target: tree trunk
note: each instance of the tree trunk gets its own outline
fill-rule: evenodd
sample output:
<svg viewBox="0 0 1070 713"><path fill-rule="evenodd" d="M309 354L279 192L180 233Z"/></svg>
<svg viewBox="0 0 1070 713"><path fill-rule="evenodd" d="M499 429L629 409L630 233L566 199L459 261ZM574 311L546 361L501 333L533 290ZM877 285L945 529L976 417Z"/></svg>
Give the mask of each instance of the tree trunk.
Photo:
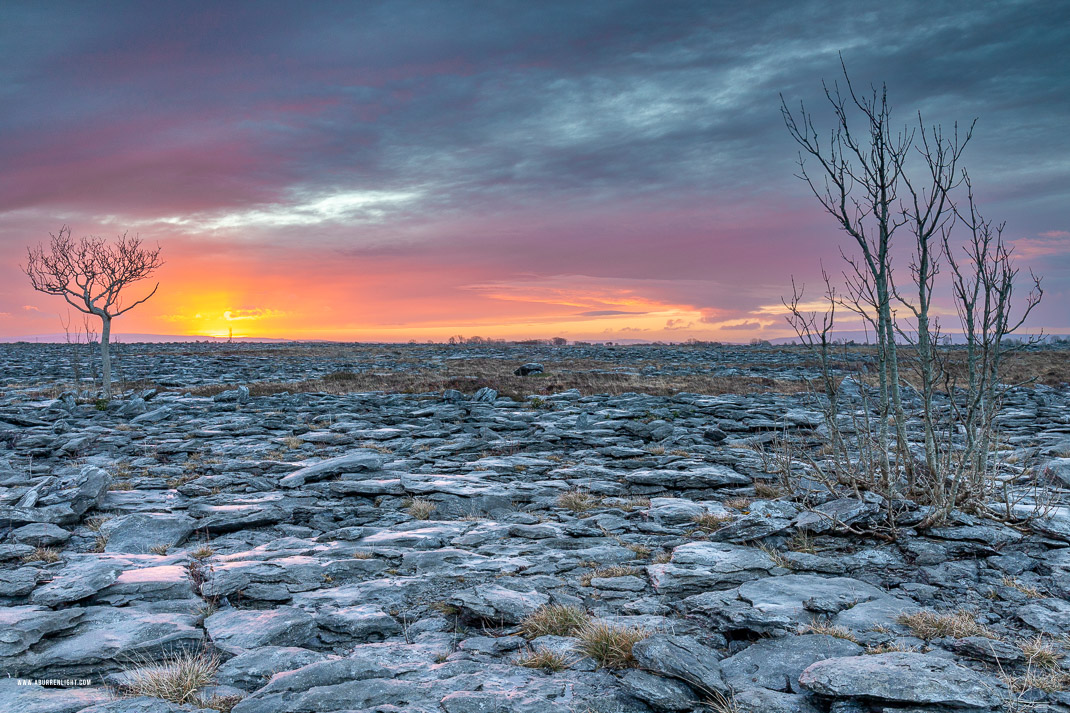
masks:
<svg viewBox="0 0 1070 713"><path fill-rule="evenodd" d="M102 379L104 398L109 401L112 397L111 370L111 364L109 346L111 317L105 314L101 316L102 322L101 345Z"/></svg>

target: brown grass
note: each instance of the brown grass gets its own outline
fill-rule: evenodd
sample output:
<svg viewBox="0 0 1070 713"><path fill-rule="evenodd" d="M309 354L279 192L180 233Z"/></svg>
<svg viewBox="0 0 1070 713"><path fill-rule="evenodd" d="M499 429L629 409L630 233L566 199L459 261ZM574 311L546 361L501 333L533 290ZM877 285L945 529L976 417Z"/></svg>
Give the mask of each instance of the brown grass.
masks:
<svg viewBox="0 0 1070 713"><path fill-rule="evenodd" d="M946 637L958 639L973 636L979 636L994 639L998 637L995 633L977 622L974 613L964 610L960 610L946 614L939 614L930 610L919 610L915 612L902 614L897 617L898 622L906 626L918 637L927 640Z"/></svg>
<svg viewBox="0 0 1070 713"><path fill-rule="evenodd" d="M599 568L592 571L581 576L580 581L581 586L591 586L591 581L595 578L610 578L639 575L643 572L639 568L617 565L608 567Z"/></svg>
<svg viewBox="0 0 1070 713"><path fill-rule="evenodd" d="M474 358L445 361L439 368L392 372L374 371L360 372L336 371L321 378L289 382L255 382L248 385L253 396L263 396L284 392L323 392L336 394L377 391L400 393L434 393L453 388L470 395L483 386L490 386L500 394L521 401L527 394L547 395L575 388L585 395L606 393L615 395L630 392L664 396L686 391L711 395L773 392L798 393L808 391L806 382L747 376L714 376L706 374L639 374L644 361L638 360L623 369L618 363L578 358L555 361L541 359L547 370L543 376L514 376L515 359ZM226 385L206 385L188 389L196 396L212 396L226 389Z"/></svg>
<svg viewBox="0 0 1070 713"><path fill-rule="evenodd" d="M624 668L634 666L635 662L632 652L633 645L649 636L651 632L635 627L618 626L601 621L592 621L576 633L580 641L579 648L582 652L596 661L603 668Z"/></svg>
<svg viewBox="0 0 1070 713"><path fill-rule="evenodd" d="M123 687L133 695L154 697L178 704L183 704L195 700L197 691L211 683L219 666L219 659L203 653L182 652L165 656L160 662L147 662L128 672L128 679Z"/></svg>
<svg viewBox="0 0 1070 713"><path fill-rule="evenodd" d="M597 506L598 504L598 499L592 496L588 492L580 490L574 490L560 494L557 499L557 506L571 511L576 513L585 512Z"/></svg>
<svg viewBox="0 0 1070 713"><path fill-rule="evenodd" d="M590 622L590 616L579 607L563 605L550 605L541 608L521 621L521 630L524 635L530 638L535 638L546 635L571 636Z"/></svg>
<svg viewBox="0 0 1070 713"><path fill-rule="evenodd" d="M858 643L854 633L845 627L834 625L826 621L815 621L800 627L798 633L803 634L811 634L826 635Z"/></svg>
<svg viewBox="0 0 1070 713"><path fill-rule="evenodd" d="M406 508L406 512L412 517L417 520L429 520L434 513L436 508L435 502L425 499L413 498Z"/></svg>
<svg viewBox="0 0 1070 713"><path fill-rule="evenodd" d="M27 564L36 562L49 563L53 563L60 560L60 555L58 550L54 548L38 547L32 552L22 557L20 562Z"/></svg>
<svg viewBox="0 0 1070 713"><path fill-rule="evenodd" d="M729 514L717 514L706 512L692 518L692 522L701 530L711 532L719 529L725 525L733 521L735 517Z"/></svg>
<svg viewBox="0 0 1070 713"><path fill-rule="evenodd" d="M564 670L570 665L572 661L564 655L542 647L538 648L540 649L526 655L522 656L516 660L517 665L553 672Z"/></svg>

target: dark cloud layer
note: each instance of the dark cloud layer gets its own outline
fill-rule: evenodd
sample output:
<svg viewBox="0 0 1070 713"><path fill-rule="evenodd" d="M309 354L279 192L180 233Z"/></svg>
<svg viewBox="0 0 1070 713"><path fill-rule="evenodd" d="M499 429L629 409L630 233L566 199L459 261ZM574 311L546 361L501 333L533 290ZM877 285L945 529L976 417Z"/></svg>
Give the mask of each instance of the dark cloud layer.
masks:
<svg viewBox="0 0 1070 713"><path fill-rule="evenodd" d="M350 257L395 254L454 255L499 271L629 278L712 280L706 293L691 286L679 294L701 309L755 284L758 275L777 285L802 257L835 256L829 227L792 175L794 151L779 116L779 94L820 111L821 78L836 79L840 51L858 84L887 81L900 121L910 121L918 109L931 121L980 120L967 162L991 213L1007 219L1016 238L1069 229L1070 159L1064 147L1070 116L1070 7L1061 2L755 2L316 2L50 3L9 1L0 6L0 243L5 252L26 240L11 227L34 216L167 226L192 240L241 241L248 248L305 241ZM1046 253L1056 292L1070 283L1064 263Z"/></svg>

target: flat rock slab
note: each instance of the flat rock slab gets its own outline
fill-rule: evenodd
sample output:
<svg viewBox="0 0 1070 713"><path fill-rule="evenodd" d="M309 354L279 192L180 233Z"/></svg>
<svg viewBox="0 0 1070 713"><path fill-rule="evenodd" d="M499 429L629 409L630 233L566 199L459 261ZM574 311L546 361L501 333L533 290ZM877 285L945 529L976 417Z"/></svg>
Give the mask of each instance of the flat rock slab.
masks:
<svg viewBox="0 0 1070 713"><path fill-rule="evenodd" d="M721 662L721 669L727 683L736 690L755 686L773 690L800 693L799 677L811 664L827 659L862 655L862 647L850 641L826 635L806 634L779 638L761 639L743 651Z"/></svg>
<svg viewBox="0 0 1070 713"><path fill-rule="evenodd" d="M899 704L939 705L956 708L993 708L1000 704L1001 698L995 680L981 675L947 659L917 653L896 652L883 654L856 656L830 659L813 664L801 674L799 681L804 688L820 695L841 698L859 698Z"/></svg>
<svg viewBox="0 0 1070 713"><path fill-rule="evenodd" d="M458 607L471 618L511 624L516 624L550 602L548 595L533 591L520 592L493 585L459 591L449 599L449 603Z"/></svg>
<svg viewBox="0 0 1070 713"><path fill-rule="evenodd" d="M25 651L46 636L73 627L83 615L83 610L78 608L55 611L39 606L0 607L0 658L13 656Z"/></svg>
<svg viewBox="0 0 1070 713"><path fill-rule="evenodd" d="M50 607L79 601L94 594L115 582L126 566L126 562L92 558L88 558L68 564L51 582L36 589L31 596L31 603Z"/></svg>
<svg viewBox="0 0 1070 713"><path fill-rule="evenodd" d="M140 554L150 553L154 548L169 548L181 544L194 531L198 520L183 514L157 513L136 513L115 518L104 523L100 528L101 535L107 538L105 552Z"/></svg>
<svg viewBox="0 0 1070 713"><path fill-rule="evenodd" d="M102 687L55 688L36 685L25 685L13 678L0 678L0 710L16 713L77 713L97 704L113 700L113 693Z"/></svg>
<svg viewBox="0 0 1070 713"><path fill-rule="evenodd" d="M667 490L688 489L707 489L750 484L752 479L729 467L717 465L707 465L683 471L679 470L638 470L624 476L627 483L638 485L659 486Z"/></svg>
<svg viewBox="0 0 1070 713"><path fill-rule="evenodd" d="M355 452L323 461L300 469L284 477L279 481L279 485L284 488L297 488L309 482L314 482L349 472L377 471L381 469L382 461L382 456L374 450L360 450Z"/></svg>
<svg viewBox="0 0 1070 713"><path fill-rule="evenodd" d="M1049 633L1070 631L1070 603L1062 599L1048 598L1018 608L1017 617L1030 626L1039 631Z"/></svg>
<svg viewBox="0 0 1070 713"><path fill-rule="evenodd" d="M315 663L326 660L326 656L321 653L298 647L285 647L269 646L250 650L231 659L222 665L216 674L220 684L233 686L247 690L255 690L261 687L275 674L294 670Z"/></svg>
<svg viewBox="0 0 1070 713"><path fill-rule="evenodd" d="M157 607L151 604L123 607L93 606L78 610L83 614L68 636L52 637L19 656L0 660L0 669L13 675L30 676L38 678L69 677L86 677L119 670L131 656L152 656L185 648L197 648L202 644L203 633L197 624L191 601L172 609Z"/></svg>
<svg viewBox="0 0 1070 713"><path fill-rule="evenodd" d="M251 649L267 646L304 646L313 636L317 627L314 618L304 611L293 607L284 606L269 610L250 610L228 609L216 612L205 620L204 625L214 645L224 651L237 655Z"/></svg>
<svg viewBox="0 0 1070 713"><path fill-rule="evenodd" d="M648 566L647 570L654 587L660 594L692 594L701 591L727 589L748 581L768 576L776 566L766 553L757 548L724 543L694 542L675 548L670 563Z"/></svg>
<svg viewBox="0 0 1070 713"><path fill-rule="evenodd" d="M745 583L730 592L709 592L687 598L684 603L689 611L704 614L718 627L724 629L745 629L765 633L790 631L819 619L827 618L866 602L888 596L880 589L857 579L800 574L771 577Z"/></svg>
<svg viewBox="0 0 1070 713"><path fill-rule="evenodd" d="M655 634L633 645L633 655L640 668L665 676L681 680L702 690L713 691L723 694L728 693L722 674L719 656L715 650L688 636L679 636L664 634Z"/></svg>

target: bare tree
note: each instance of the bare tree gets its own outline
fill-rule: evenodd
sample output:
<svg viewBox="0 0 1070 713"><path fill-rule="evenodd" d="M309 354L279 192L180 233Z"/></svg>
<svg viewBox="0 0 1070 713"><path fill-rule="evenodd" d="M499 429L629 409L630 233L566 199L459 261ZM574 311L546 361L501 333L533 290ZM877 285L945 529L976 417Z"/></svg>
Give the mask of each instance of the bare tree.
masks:
<svg viewBox="0 0 1070 713"><path fill-rule="evenodd" d="M62 226L58 235L50 234L50 244L27 248L27 262L23 269L35 290L64 298L68 304L88 315L95 315L101 319L101 358L104 395L108 400L112 397L109 342L112 319L147 301L158 289L159 283L145 296L124 306L124 292L134 283L149 277L162 265L159 245L154 249L144 247L139 237L130 237L125 233L112 243L98 237L85 237L74 241L69 226Z"/></svg>
<svg viewBox="0 0 1070 713"><path fill-rule="evenodd" d="M1037 277L1018 318L1012 318L1010 301L1017 273L1001 235L1003 226L994 227L978 214L968 176L959 164L975 124L962 133L925 125L920 112L912 125L893 127L885 85L862 94L856 90L841 59L845 87L823 85L834 119L833 129L823 139L805 105L793 112L782 99L782 114L788 130L799 147L799 176L861 254L843 253L846 289L838 295L825 275L825 301L830 305L819 325L817 313L804 311L801 291L793 280L793 298L785 301L789 323L819 357L823 371L833 453L838 461L845 447L835 424L838 396L830 378L828 345L837 304L855 313L876 333L878 388L876 433L868 428L868 408L863 408L864 426L854 447L856 452L876 451L881 480L875 489L889 500L903 496L918 497L934 507L929 522L940 521L965 500L981 508L989 477L987 462L1000 394L998 366L1009 349L1006 338L1020 327L1043 295ZM952 287L966 342L968 382L964 399L951 374L952 350L940 348L941 328L932 306L942 260L950 265ZM912 242L913 256L907 273L893 271L894 240L902 236ZM907 368L914 372L920 404L912 414L904 406ZM964 259L956 258L952 233L957 224L970 232ZM909 447L908 426L920 426L924 457L918 460ZM968 194L968 212L956 205L955 194L964 184ZM897 316L896 305L902 307L907 317Z"/></svg>

